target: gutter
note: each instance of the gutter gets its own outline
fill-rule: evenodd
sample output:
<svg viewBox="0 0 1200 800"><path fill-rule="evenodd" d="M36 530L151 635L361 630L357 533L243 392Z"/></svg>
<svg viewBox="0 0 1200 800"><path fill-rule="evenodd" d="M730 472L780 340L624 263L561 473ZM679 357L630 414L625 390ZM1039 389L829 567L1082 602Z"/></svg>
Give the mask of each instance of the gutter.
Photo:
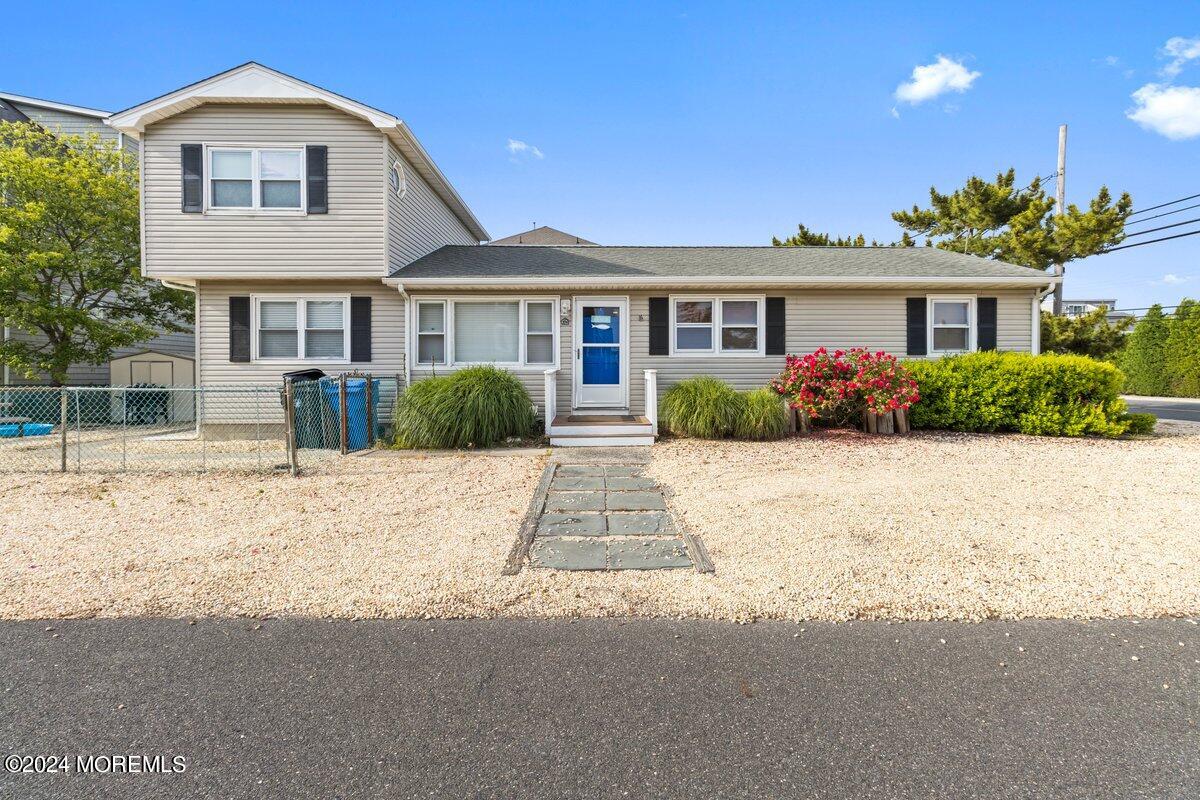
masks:
<svg viewBox="0 0 1200 800"><path fill-rule="evenodd" d="M1041 305L1043 300L1055 291L1056 286L1062 282L1062 275L1055 275L1053 279L1045 289L1036 293L1032 301L1031 326L1031 353L1038 356L1041 352Z"/></svg>
<svg viewBox="0 0 1200 800"><path fill-rule="evenodd" d="M691 285L759 285L767 287L798 286L886 286L901 285L1042 287L1045 280L1045 276L976 276L966 277L910 276L814 276L800 277L778 276L615 276L598 277L584 276L561 276L545 277L529 276L513 277L461 276L445 278L404 278L404 283L409 289L430 287L497 286L523 287L528 286L561 287L566 286L597 286L668 288L685 287ZM402 277L383 278L385 285L400 286Z"/></svg>

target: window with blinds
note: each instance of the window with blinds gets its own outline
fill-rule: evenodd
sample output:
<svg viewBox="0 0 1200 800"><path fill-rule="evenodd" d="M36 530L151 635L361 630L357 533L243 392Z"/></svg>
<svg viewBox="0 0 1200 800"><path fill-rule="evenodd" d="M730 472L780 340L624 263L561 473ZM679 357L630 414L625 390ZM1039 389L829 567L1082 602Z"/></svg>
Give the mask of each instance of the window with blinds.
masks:
<svg viewBox="0 0 1200 800"><path fill-rule="evenodd" d="M547 367L557 363L558 322L556 310L558 298L523 298L488 300L438 298L415 300L413 334L415 363L426 365L443 365L496 364L513 367Z"/></svg>
<svg viewBox="0 0 1200 800"><path fill-rule="evenodd" d="M256 298L256 360L282 359L297 360L345 360L347 356L348 319L348 298Z"/></svg>

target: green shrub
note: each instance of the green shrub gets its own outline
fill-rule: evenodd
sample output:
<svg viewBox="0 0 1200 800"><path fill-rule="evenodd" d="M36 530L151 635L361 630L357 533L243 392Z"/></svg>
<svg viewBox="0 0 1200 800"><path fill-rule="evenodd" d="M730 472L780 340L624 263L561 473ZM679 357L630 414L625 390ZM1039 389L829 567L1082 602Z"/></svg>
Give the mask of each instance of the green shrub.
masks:
<svg viewBox="0 0 1200 800"><path fill-rule="evenodd" d="M1145 413L1132 413L1124 415L1122 419L1128 423L1126 433L1136 435L1147 435L1152 434L1156 425L1157 419L1153 414Z"/></svg>
<svg viewBox="0 0 1200 800"><path fill-rule="evenodd" d="M1118 397L1125 377L1114 365L1081 356L1070 355L981 352L934 360L909 362L908 366L919 387L920 401L909 410L912 427L969 431L1018 431L1026 434L1072 436L1088 435L1119 436L1129 427L1125 402Z"/></svg>
<svg viewBox="0 0 1200 800"><path fill-rule="evenodd" d="M664 394L660 409L659 424L672 434L708 439L724 438L733 435L746 403L745 397L726 383L712 376L703 375L679 381Z"/></svg>
<svg viewBox="0 0 1200 800"><path fill-rule="evenodd" d="M735 425L734 434L738 439L761 440L779 439L784 435L786 428L786 420L782 397L776 392L766 387L742 393L744 400L743 407Z"/></svg>
<svg viewBox="0 0 1200 800"><path fill-rule="evenodd" d="M509 372L490 366L478 366L463 369L448 375L421 380L409 387L398 399L395 415L395 443L402 448L444 448L489 447L503 442L510 437L522 437L531 434L536 421L533 404L523 385Z"/></svg>

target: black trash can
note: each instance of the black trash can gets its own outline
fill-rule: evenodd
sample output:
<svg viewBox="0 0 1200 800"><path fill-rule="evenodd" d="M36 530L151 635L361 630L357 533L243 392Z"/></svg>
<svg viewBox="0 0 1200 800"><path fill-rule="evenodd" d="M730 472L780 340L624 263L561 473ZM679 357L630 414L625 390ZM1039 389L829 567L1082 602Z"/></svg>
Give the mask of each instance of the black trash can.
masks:
<svg viewBox="0 0 1200 800"><path fill-rule="evenodd" d="M321 449L330 447L326 433L327 424L325 419L328 415L320 389L320 382L327 374L321 369L312 368L284 373L284 380L291 383L293 388L293 407L290 411L293 415L297 448Z"/></svg>

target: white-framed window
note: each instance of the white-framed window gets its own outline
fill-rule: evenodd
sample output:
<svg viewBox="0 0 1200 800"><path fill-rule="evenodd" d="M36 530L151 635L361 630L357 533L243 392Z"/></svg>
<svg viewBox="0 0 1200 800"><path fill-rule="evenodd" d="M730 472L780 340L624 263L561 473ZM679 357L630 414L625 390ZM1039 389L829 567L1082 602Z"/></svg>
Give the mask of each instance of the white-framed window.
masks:
<svg viewBox="0 0 1200 800"><path fill-rule="evenodd" d="M414 322L415 358L418 365L466 366L476 364L493 364L513 368L540 369L558 365L558 349L557 298L466 297L460 298L423 298L414 300Z"/></svg>
<svg viewBox="0 0 1200 800"><path fill-rule="evenodd" d="M389 172L389 184L393 192L401 199L405 196L407 187L406 180L406 176L403 165L399 160L395 160L391 166Z"/></svg>
<svg viewBox="0 0 1200 800"><path fill-rule="evenodd" d="M208 181L205 186L206 209L216 211L297 212L305 210L306 188L304 179L305 169L305 150L303 146L256 147L223 146L207 146L206 151Z"/></svg>
<svg viewBox="0 0 1200 800"><path fill-rule="evenodd" d="M760 296L672 296L670 305L671 321L671 355L762 356L765 351L765 298Z"/></svg>
<svg viewBox="0 0 1200 800"><path fill-rule="evenodd" d="M928 306L928 351L932 354L948 354L972 351L976 349L976 298L972 296L929 296L927 300Z"/></svg>
<svg viewBox="0 0 1200 800"><path fill-rule="evenodd" d="M346 362L349 358L349 296L279 296L254 296L254 361L287 360Z"/></svg>
<svg viewBox="0 0 1200 800"><path fill-rule="evenodd" d="M422 364L445 364L448 351L446 329L446 301L416 301L416 319L417 363Z"/></svg>

